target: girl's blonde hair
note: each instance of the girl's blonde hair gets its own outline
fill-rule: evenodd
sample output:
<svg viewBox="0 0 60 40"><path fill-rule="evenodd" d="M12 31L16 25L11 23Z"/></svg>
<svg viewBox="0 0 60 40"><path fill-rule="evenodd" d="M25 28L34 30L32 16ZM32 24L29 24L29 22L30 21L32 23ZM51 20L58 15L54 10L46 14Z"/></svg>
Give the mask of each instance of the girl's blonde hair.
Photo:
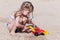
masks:
<svg viewBox="0 0 60 40"><path fill-rule="evenodd" d="M25 9L23 8L29 9L29 13L32 13L32 17L33 15L34 7L31 2L27 1L23 2L20 8L15 14L15 15L14 15L16 19L16 16L17 13L22 11L23 10Z"/></svg>
<svg viewBox="0 0 60 40"><path fill-rule="evenodd" d="M31 2L27 1L26 1L22 3L20 10L24 10L22 9L25 8L29 9L30 12L33 12L34 8L34 7Z"/></svg>

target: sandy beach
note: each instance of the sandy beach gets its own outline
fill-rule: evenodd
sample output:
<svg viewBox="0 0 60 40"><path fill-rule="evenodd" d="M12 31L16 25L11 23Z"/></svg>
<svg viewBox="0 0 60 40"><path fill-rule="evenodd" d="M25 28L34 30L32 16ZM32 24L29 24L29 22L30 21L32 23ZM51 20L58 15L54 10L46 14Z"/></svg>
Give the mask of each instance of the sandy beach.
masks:
<svg viewBox="0 0 60 40"><path fill-rule="evenodd" d="M1 29L0 34L0 40L46 40L46 37L41 35L42 36L35 36L31 33L16 33L16 35L14 36L10 35L9 30L8 32L8 28L6 24L6 23L8 19L4 18L1 18L0 21L0 31Z"/></svg>
<svg viewBox="0 0 60 40"><path fill-rule="evenodd" d="M22 2L26 0L21 0L23 1L19 0L0 0L0 40L60 40L60 0L35 0L35 1L33 0L29 0L27 1L31 1L34 6L34 9L35 7L33 14L34 12L34 20L33 18L34 23L40 27L42 29L48 30L49 32L50 33L46 36L41 36L35 37L32 33L26 34L28 33L17 33L16 36L11 36L9 33L8 29L6 25L6 23L8 20L9 15L12 13L15 13L13 12L19 9Z"/></svg>

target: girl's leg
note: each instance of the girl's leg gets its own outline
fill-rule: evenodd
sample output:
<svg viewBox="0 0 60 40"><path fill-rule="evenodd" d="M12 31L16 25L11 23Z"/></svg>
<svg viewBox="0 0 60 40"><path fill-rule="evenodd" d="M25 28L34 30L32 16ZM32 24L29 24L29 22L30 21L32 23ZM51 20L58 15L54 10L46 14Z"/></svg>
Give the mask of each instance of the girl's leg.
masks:
<svg viewBox="0 0 60 40"><path fill-rule="evenodd" d="M11 31L14 26L14 21L13 21L9 24L8 25L8 29L10 33Z"/></svg>
<svg viewBox="0 0 60 40"><path fill-rule="evenodd" d="M10 22L12 23L8 25L8 28L11 34L11 35L15 35L16 25L15 19L14 21Z"/></svg>
<svg viewBox="0 0 60 40"><path fill-rule="evenodd" d="M14 20L14 22L12 24L13 28L12 26L11 33L13 35L15 35L15 30L16 32L17 27L20 28L22 27L20 26L19 22L16 21L18 20Z"/></svg>
<svg viewBox="0 0 60 40"><path fill-rule="evenodd" d="M15 24L11 31L11 35L15 35L15 31L17 27L16 28Z"/></svg>

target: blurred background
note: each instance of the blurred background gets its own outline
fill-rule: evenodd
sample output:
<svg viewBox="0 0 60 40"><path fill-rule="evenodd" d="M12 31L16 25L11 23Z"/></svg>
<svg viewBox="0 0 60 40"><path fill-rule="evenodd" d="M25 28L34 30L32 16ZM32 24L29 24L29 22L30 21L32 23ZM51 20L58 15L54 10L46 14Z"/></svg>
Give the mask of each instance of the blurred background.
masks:
<svg viewBox="0 0 60 40"><path fill-rule="evenodd" d="M59 37L60 33L60 30L59 32L60 28L60 0L0 0L0 20L2 18L6 18L7 19L10 14L15 12L15 11L19 10L20 6L21 6L22 2L26 1L30 1L34 6L34 13L33 11L34 16L33 21L36 22L34 23L40 27L40 28L45 29L49 31L49 35L47 36L47 40L60 40L60 35Z"/></svg>

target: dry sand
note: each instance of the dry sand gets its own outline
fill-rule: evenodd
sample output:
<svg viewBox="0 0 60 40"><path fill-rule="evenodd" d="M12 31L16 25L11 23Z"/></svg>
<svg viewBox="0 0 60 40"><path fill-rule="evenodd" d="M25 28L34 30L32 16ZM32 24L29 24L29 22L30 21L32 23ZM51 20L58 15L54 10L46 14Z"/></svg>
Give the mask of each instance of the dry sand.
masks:
<svg viewBox="0 0 60 40"><path fill-rule="evenodd" d="M7 19L3 18L0 18L0 40L46 40L46 37L41 35L42 36L35 36L31 33L16 33L16 35L14 36L10 35L9 30L8 32L8 27L6 25Z"/></svg>
<svg viewBox="0 0 60 40"><path fill-rule="evenodd" d="M5 25L9 15L15 11L13 10L15 10L19 9L20 5L23 1L26 1L24 0L1 0L0 3L0 40L30 40L28 39L33 40L47 40L45 39L50 40L60 40L60 0L28 0L32 2L35 8L34 13L34 17L33 21L34 21L36 25L40 26L40 28L48 30L49 32L48 36L44 37L46 36L42 36L36 37L31 34L22 33L24 34L18 33L17 36L12 36L10 35L6 26L7 25ZM26 37L26 35L27 35L27 36Z"/></svg>

